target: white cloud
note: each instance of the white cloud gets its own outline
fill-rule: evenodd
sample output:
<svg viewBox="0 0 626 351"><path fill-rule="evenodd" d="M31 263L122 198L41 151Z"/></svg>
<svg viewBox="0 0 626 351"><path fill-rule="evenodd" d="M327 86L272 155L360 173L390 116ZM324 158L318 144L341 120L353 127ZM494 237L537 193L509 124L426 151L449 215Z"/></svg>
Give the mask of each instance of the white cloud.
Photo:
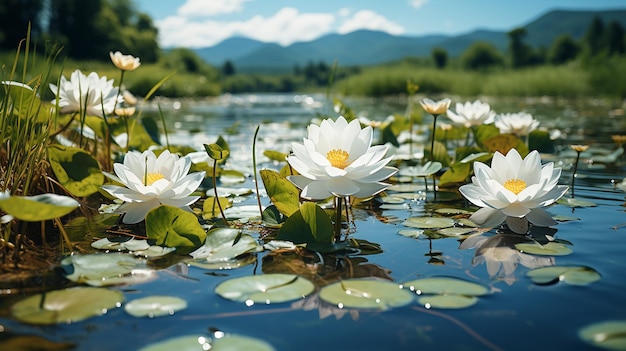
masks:
<svg viewBox="0 0 626 351"><path fill-rule="evenodd" d="M237 35L268 42L276 42L283 45L288 45L295 42L312 40L331 31L335 20L334 15L326 13L300 13L296 8L286 7L281 9L272 16L268 17L257 15L243 21L222 22L208 19L204 20L196 20L183 16L171 16L156 22L159 29L160 45L164 47L206 47L214 45L229 37Z"/></svg>
<svg viewBox="0 0 626 351"><path fill-rule="evenodd" d="M212 16L243 11L243 3L252 0L187 0L177 11L178 15L193 17Z"/></svg>
<svg viewBox="0 0 626 351"><path fill-rule="evenodd" d="M338 11L338 15L341 17L345 17L349 16L352 12L352 9L345 7L343 8L342 8Z"/></svg>
<svg viewBox="0 0 626 351"><path fill-rule="evenodd" d="M371 10L360 10L351 17L347 18L340 26L337 31L338 33L343 34L363 29L382 31L396 35L404 33L405 29L400 25L389 20L385 17Z"/></svg>
<svg viewBox="0 0 626 351"><path fill-rule="evenodd" d="M427 3L429 1L427 0L409 0L409 4L413 7L417 9L421 7Z"/></svg>

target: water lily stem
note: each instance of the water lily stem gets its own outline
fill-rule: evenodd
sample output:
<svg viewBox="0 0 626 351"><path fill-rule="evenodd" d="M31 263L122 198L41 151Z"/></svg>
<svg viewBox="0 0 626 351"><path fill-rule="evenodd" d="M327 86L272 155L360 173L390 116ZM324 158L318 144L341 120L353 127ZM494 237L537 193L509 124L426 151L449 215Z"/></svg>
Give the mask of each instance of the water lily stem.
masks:
<svg viewBox="0 0 626 351"><path fill-rule="evenodd" d="M221 215L226 227L230 227L229 223L224 213L223 209L219 200L217 188L217 180L216 175L217 163L217 159L214 159L213 170L213 174L212 174L214 189L215 201L217 204Z"/></svg>
<svg viewBox="0 0 626 351"><path fill-rule="evenodd" d="M340 197L335 197L336 216L335 221L334 240L335 242L340 241L341 237L341 229L342 207L342 198Z"/></svg>
<svg viewBox="0 0 626 351"><path fill-rule="evenodd" d="M160 103L157 105L159 112L160 117L163 127L164 134L166 142L167 149L170 150L170 146L169 142L168 133L165 121L164 115L161 108Z"/></svg>
<svg viewBox="0 0 626 351"><path fill-rule="evenodd" d="M434 158L434 146L435 138L436 126L436 122L438 115L439 114L433 114L433 124L431 140L430 157L430 161L433 162Z"/></svg>
<svg viewBox="0 0 626 351"><path fill-rule="evenodd" d="M577 151L577 155L576 160L574 164L574 167L572 175L571 188L571 197L574 198L574 188L577 170L580 157L581 151Z"/></svg>
<svg viewBox="0 0 626 351"><path fill-rule="evenodd" d="M256 129L253 137L252 152L253 165L254 179L256 192L257 196L257 200L259 211L261 217L262 219L263 213L263 212L260 198L258 177L257 173L256 152L256 142L258 134L260 128L259 124Z"/></svg>

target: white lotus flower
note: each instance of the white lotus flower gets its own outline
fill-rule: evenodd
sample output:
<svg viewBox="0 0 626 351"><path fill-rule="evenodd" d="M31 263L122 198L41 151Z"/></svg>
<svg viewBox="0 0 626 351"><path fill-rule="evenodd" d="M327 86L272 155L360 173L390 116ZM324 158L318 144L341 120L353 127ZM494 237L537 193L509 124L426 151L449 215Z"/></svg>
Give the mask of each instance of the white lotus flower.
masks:
<svg viewBox="0 0 626 351"><path fill-rule="evenodd" d="M116 53L111 52L109 53L112 62L118 69L126 71L130 71L134 70L140 66L140 59L131 55L125 55L118 51L114 52Z"/></svg>
<svg viewBox="0 0 626 351"><path fill-rule="evenodd" d="M493 123L496 115L494 111L492 111L488 103L484 103L479 100L472 102L465 102L464 104L458 103L456 105L456 112L448 109L447 114L448 118L458 125L462 125L466 127L476 126Z"/></svg>
<svg viewBox="0 0 626 351"><path fill-rule="evenodd" d="M421 105L426 112L435 115L439 115L445 113L448 109L451 101L448 97L438 101L434 101L427 98L425 98L420 101Z"/></svg>
<svg viewBox="0 0 626 351"><path fill-rule="evenodd" d="M191 165L191 160L187 157L180 157L165 150L157 158L153 152L149 150L142 153L135 151L126 153L123 164L115 163L114 168L116 175L104 173L109 178L126 186L104 185L102 188L113 196L125 202L116 212L124 213L123 222L129 224L137 223L145 219L146 215L150 210L163 204L190 210L189 205L198 200L199 196L188 196L197 189L204 178L204 172L198 172L187 174Z"/></svg>
<svg viewBox="0 0 626 351"><path fill-rule="evenodd" d="M509 113L497 115L495 121L495 126L499 129L501 134L513 134L519 137L526 136L531 132L537 128L540 122L534 118L531 114L524 112L518 113Z"/></svg>
<svg viewBox="0 0 626 351"><path fill-rule="evenodd" d="M301 197L311 199L325 199L332 196L342 196L369 197L386 189L390 185L381 182L397 172L396 168L386 166L391 159L387 154L388 147L384 145L371 146L373 134L373 130L369 125L362 130L358 120L353 120L349 124L343 116L334 121L330 119L323 120L319 126L313 124L308 126L308 136L303 139L303 144L297 143L292 143L293 154L287 157L287 161L300 175L288 176L289 180L302 190Z"/></svg>
<svg viewBox="0 0 626 351"><path fill-rule="evenodd" d="M557 185L561 172L561 168L554 168L552 161L542 166L539 154L535 149L523 160L516 149L512 149L504 156L498 152L493 155L491 167L479 162L474 162L474 174L471 184L462 185L459 189L462 195L477 206L482 207L469 218L476 223L485 227L495 227L506 221L510 229L517 233L527 233L529 222L537 226L548 226L557 224L546 211L541 208L552 204L567 192L568 187Z"/></svg>
<svg viewBox="0 0 626 351"><path fill-rule="evenodd" d="M105 76L99 77L96 72L92 72L86 77L80 70L76 70L71 75L69 80L62 76L58 87L54 84L49 84L50 88L55 95L58 93L58 104L61 113L66 113L79 112L86 109L86 114L90 115L103 117L103 113L108 114L112 113L118 102L122 102L122 97L118 95L119 87L113 87L113 79L107 80Z"/></svg>

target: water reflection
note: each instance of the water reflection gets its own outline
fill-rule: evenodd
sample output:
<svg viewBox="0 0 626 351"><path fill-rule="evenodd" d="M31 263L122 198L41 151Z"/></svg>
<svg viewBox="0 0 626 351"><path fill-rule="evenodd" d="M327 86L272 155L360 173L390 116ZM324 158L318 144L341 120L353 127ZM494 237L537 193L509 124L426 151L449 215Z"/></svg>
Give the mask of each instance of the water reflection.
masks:
<svg viewBox="0 0 626 351"><path fill-rule="evenodd" d="M516 280L515 271L520 264L525 267L532 269L542 267L555 265L555 258L548 256L540 256L527 254L522 252L515 248L515 244L531 242L534 241L523 235L506 233L488 234L481 233L470 236L463 241L458 248L462 250L475 248L475 253L471 263L475 266L485 263L489 276L493 279L497 279L505 281L508 285L512 285Z"/></svg>

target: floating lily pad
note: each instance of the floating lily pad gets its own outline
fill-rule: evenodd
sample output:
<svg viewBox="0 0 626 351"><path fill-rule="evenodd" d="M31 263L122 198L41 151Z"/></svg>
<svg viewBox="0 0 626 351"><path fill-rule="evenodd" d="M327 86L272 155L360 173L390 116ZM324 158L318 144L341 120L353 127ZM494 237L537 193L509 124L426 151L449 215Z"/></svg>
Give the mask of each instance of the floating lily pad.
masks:
<svg viewBox="0 0 626 351"><path fill-rule="evenodd" d="M579 218L570 216L560 215L555 215L557 216L553 216L553 219L559 222L576 221L581 219Z"/></svg>
<svg viewBox="0 0 626 351"><path fill-rule="evenodd" d="M418 303L428 308L457 309L466 308L476 304L479 300L476 296L454 295L429 295L425 296L418 297Z"/></svg>
<svg viewBox="0 0 626 351"><path fill-rule="evenodd" d="M470 233L475 231L475 228L459 227L447 227L449 228L444 228L437 230L437 233L446 236L458 236Z"/></svg>
<svg viewBox="0 0 626 351"><path fill-rule="evenodd" d="M462 209L450 208L441 208L437 209L433 212L445 215L453 215L466 214L470 214L473 212Z"/></svg>
<svg viewBox="0 0 626 351"><path fill-rule="evenodd" d="M403 198L395 196L382 196L378 199L382 202L386 204L400 204L404 203L405 200Z"/></svg>
<svg viewBox="0 0 626 351"><path fill-rule="evenodd" d="M118 240L112 240L108 238L104 238L96 241L90 245L94 248L106 250L128 251L147 250L150 246L147 241L148 240L135 239L131 237L125 237Z"/></svg>
<svg viewBox="0 0 626 351"><path fill-rule="evenodd" d="M593 207L597 206L597 204L593 202L585 200L574 198L565 197L561 197L556 203L571 207Z"/></svg>
<svg viewBox="0 0 626 351"><path fill-rule="evenodd" d="M145 260L140 259L129 254L108 253L110 254L75 254L62 259L61 264L67 273L66 278L75 282L88 284L94 286L104 286L131 283L135 283L144 282L155 277L155 272L145 266Z"/></svg>
<svg viewBox="0 0 626 351"><path fill-rule="evenodd" d="M388 189L392 191L403 192L414 192L423 191L425 190L425 186L420 184L415 184L412 183L408 184L395 184L388 188Z"/></svg>
<svg viewBox="0 0 626 351"><path fill-rule="evenodd" d="M409 208L410 207L406 204L382 204L380 207L380 209L387 210L408 210Z"/></svg>
<svg viewBox="0 0 626 351"><path fill-rule="evenodd" d="M243 188L223 187L218 187L217 190L218 196L221 197L238 196L247 195L252 193L252 189L248 188ZM211 189L207 191L207 195L211 196L214 195L214 189Z"/></svg>
<svg viewBox="0 0 626 351"><path fill-rule="evenodd" d="M173 296L147 296L149 297L140 298L130 301L125 304L124 308L127 313L135 317L157 317L171 315L176 312L187 308L187 302L183 299Z"/></svg>
<svg viewBox="0 0 626 351"><path fill-rule="evenodd" d="M605 321L589 325L579 330L579 337L586 342L594 346L610 350L626 350L626 321L617 321Z"/></svg>
<svg viewBox="0 0 626 351"><path fill-rule="evenodd" d="M515 244L515 248L524 253L537 255L558 256L562 256L571 254L573 252L572 249L561 243L553 242L549 242L543 245L535 242L528 243L521 243Z"/></svg>
<svg viewBox="0 0 626 351"><path fill-rule="evenodd" d="M601 279L600 274L592 268L583 266L552 266L548 267L543 267L531 270L526 274L535 284L546 284L555 283L561 281L573 285L586 285Z"/></svg>
<svg viewBox="0 0 626 351"><path fill-rule="evenodd" d="M307 279L291 274L263 274L261 275L248 276L227 280L218 285L215 290L217 294L223 297L234 301L245 302L246 304L261 303L267 304L285 302L302 298L314 291L314 285Z"/></svg>
<svg viewBox="0 0 626 351"><path fill-rule="evenodd" d="M398 231L398 234L408 237L419 238L420 236L424 236L424 230L416 229L404 229Z"/></svg>
<svg viewBox="0 0 626 351"><path fill-rule="evenodd" d="M214 262L208 262L205 258L195 259L184 261L191 266L209 270L223 270L234 269L246 266L256 262L257 258L256 256L251 254L252 255L246 255L240 256L236 258L220 261Z"/></svg>
<svg viewBox="0 0 626 351"><path fill-rule="evenodd" d="M403 225L410 227L414 227L424 229L429 229L444 228L451 227L455 225L455 220L450 218L442 217L411 217L404 221Z"/></svg>
<svg viewBox="0 0 626 351"><path fill-rule="evenodd" d="M204 258L206 262L217 262L230 260L245 253L262 251L263 249L253 237L247 234L242 234L240 230L229 228L218 228L209 230L204 245L189 254L195 259Z"/></svg>
<svg viewBox="0 0 626 351"><path fill-rule="evenodd" d="M320 291L319 295L320 299L341 308L352 308L371 309L386 310L390 308L403 306L411 303L414 299L411 293L403 289L396 283L385 281L361 279L347 279L323 287Z"/></svg>
<svg viewBox="0 0 626 351"><path fill-rule="evenodd" d="M173 350L182 351L203 351L207 350L216 351L231 351L235 350L258 351L272 351L275 349L269 344L263 340L244 336L228 334L221 338L213 340L208 337L191 335L172 338L159 342L154 343L140 349L139 351L169 351Z"/></svg>
<svg viewBox="0 0 626 351"><path fill-rule="evenodd" d="M76 322L104 314L110 309L120 307L124 300L123 293L119 291L110 289L90 287L78 287L70 289L57 290L31 296L20 301L13 305L11 309L13 317L23 322L44 325Z"/></svg>
<svg viewBox="0 0 626 351"><path fill-rule="evenodd" d="M79 207L79 203L71 197L53 194L43 194L34 196L7 196L0 199L0 209L18 219L26 221L35 221L33 222L48 220L64 216Z"/></svg>
<svg viewBox="0 0 626 351"><path fill-rule="evenodd" d="M488 293L488 289L483 285L452 277L430 277L409 281L404 283L403 286L408 288L412 291L416 291L419 295L426 294L451 295L477 296L481 296Z"/></svg>

